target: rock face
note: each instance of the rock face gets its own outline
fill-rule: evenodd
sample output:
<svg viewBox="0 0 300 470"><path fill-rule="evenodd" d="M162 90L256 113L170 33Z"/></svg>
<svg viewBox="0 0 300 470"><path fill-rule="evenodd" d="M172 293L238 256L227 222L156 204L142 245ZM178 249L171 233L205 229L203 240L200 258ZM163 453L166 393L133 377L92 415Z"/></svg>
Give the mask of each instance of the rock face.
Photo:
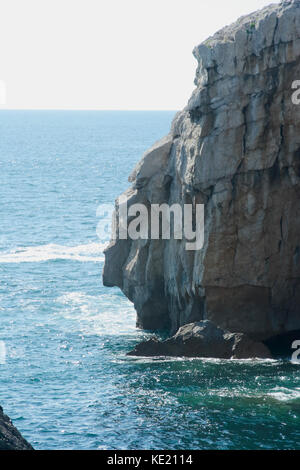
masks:
<svg viewBox="0 0 300 470"><path fill-rule="evenodd" d="M25 440L17 429L13 425L9 417L4 414L1 406L0 408L0 450L33 450L33 447Z"/></svg>
<svg viewBox="0 0 300 470"><path fill-rule="evenodd" d="M137 345L135 349L127 354L131 356L172 356L209 358L214 357L226 359L264 358L271 358L272 356L270 351L263 343L254 341L242 333L231 333L216 326L208 320L185 325L179 329L176 335L164 341L160 341L155 338L143 342Z"/></svg>
<svg viewBox="0 0 300 470"><path fill-rule="evenodd" d="M205 246L199 251L186 251L186 240L113 240L105 253L106 259L103 277L105 286L118 286L133 303L136 309L138 326L152 330L169 329L173 335L182 325L209 320L222 329L246 334L254 340L263 340L300 328L300 106L292 103L293 82L300 79L300 1L296 0L268 6L262 10L240 19L234 24L226 27L193 50L198 62L195 83L196 87L185 109L176 115L170 133L146 153L130 177L133 186L122 195L129 207L135 203L150 204L205 204ZM119 203L117 199L116 214L118 223Z"/></svg>

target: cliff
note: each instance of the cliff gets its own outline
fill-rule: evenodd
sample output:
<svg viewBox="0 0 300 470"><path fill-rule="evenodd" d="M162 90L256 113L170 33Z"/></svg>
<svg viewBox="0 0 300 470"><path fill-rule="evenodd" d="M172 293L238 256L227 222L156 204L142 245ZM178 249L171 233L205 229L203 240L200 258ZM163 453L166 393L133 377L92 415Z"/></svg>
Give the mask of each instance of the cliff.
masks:
<svg viewBox="0 0 300 470"><path fill-rule="evenodd" d="M193 50L198 62L195 81L196 88L185 109L176 115L169 134L146 153L129 178L132 185L123 195L129 207L138 202L148 206L152 204L205 204L205 233L203 249L196 251L186 251L186 240L113 240L105 253L104 282L105 286L118 286L133 303L137 312L138 327L154 330L168 329L174 334L182 325L208 320L226 331L244 333L258 341L300 329L300 106L293 103L293 82L300 79L300 0L281 2L239 19L236 23L226 27ZM117 225L120 203L116 200Z"/></svg>
<svg viewBox="0 0 300 470"><path fill-rule="evenodd" d="M33 450L32 446L25 440L17 429L13 425L11 421L8 416L3 413L3 410L0 406L0 450Z"/></svg>

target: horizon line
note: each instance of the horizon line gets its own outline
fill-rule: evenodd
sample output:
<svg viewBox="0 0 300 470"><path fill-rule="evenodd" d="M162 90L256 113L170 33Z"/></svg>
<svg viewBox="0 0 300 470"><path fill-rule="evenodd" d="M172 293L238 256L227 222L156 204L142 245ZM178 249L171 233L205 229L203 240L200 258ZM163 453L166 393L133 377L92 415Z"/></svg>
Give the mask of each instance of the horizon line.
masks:
<svg viewBox="0 0 300 470"><path fill-rule="evenodd" d="M181 110L179 109L107 109L85 108L1 108L0 106L0 112L3 111L89 111L112 112L156 112L160 111L165 112L177 112Z"/></svg>

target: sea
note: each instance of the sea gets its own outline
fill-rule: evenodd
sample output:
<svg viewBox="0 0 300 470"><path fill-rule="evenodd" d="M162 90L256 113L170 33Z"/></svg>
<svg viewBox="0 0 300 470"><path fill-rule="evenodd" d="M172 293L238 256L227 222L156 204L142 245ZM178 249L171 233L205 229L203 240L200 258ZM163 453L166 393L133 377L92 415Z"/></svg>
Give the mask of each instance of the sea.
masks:
<svg viewBox="0 0 300 470"><path fill-rule="evenodd" d="M169 131L174 112L80 111L2 111L0 118L0 404L27 440L37 449L110 449L114 450L151 449L187 450L202 449L300 449L300 365L286 360L246 360L154 359L127 357L126 353L152 333L136 329L136 316L133 306L117 288L103 288L101 275L104 261L103 250L106 244L97 234L99 206L110 204L129 186L128 176L146 149Z"/></svg>

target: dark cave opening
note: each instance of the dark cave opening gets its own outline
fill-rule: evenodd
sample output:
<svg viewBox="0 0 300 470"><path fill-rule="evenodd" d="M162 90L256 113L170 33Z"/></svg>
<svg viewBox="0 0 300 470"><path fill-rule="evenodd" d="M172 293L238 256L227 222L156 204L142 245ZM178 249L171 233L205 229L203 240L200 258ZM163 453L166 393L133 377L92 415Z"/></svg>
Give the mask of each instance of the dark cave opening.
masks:
<svg viewBox="0 0 300 470"><path fill-rule="evenodd" d="M274 358L280 358L291 359L293 354L298 348L293 348L293 343L298 340L300 343L300 330L293 330L295 331L286 332L270 338L264 341L264 343L270 350Z"/></svg>

